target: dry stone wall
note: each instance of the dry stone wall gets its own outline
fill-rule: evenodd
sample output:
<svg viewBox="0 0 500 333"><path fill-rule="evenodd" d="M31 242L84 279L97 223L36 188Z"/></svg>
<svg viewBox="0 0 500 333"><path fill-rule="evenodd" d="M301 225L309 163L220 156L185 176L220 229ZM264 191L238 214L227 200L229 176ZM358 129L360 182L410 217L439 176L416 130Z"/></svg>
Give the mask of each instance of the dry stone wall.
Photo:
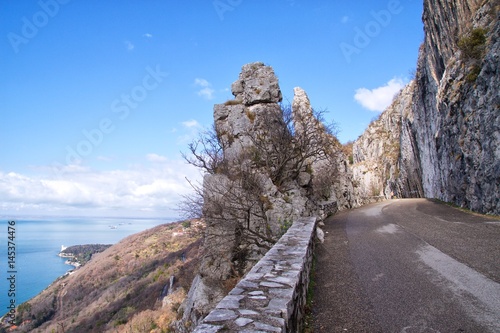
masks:
<svg viewBox="0 0 500 333"><path fill-rule="evenodd" d="M306 296L312 264L316 230L316 217L298 219L282 238L272 248L216 307L193 332L198 333L239 332L300 332L303 319L306 300Z"/></svg>

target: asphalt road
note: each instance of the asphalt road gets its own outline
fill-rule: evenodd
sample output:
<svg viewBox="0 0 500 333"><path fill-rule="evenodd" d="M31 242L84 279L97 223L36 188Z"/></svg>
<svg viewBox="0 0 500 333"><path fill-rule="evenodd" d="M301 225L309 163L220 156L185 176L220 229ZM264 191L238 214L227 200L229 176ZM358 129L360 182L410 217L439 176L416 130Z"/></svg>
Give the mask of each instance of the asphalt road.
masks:
<svg viewBox="0 0 500 333"><path fill-rule="evenodd" d="M325 242L318 246L313 304L313 328L315 333L352 332L428 333L467 332L500 332L500 220L467 213L454 208L425 199L400 199L369 205L349 211L343 211L326 221L323 229L326 233Z"/></svg>

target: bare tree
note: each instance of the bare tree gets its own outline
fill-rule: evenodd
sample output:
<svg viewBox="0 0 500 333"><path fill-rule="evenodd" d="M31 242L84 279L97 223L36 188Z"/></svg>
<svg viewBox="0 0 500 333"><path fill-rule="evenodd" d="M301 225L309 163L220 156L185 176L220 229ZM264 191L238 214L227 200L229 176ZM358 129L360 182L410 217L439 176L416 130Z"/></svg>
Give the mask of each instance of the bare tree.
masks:
<svg viewBox="0 0 500 333"><path fill-rule="evenodd" d="M310 171L311 166L319 161L324 161L323 165L333 164L336 149L331 146L339 143L331 134L335 126L326 126L321 121L323 113L319 112L303 119L293 119L291 105L282 106L275 109L270 109L252 116L252 127L242 134L252 143L241 148L237 156L232 156L229 162L225 155L225 149L232 143L222 137L215 127L201 134L199 138L189 145L190 155L183 155L187 162L203 170L206 174L203 185L190 183L193 188L194 194L185 197L180 207L181 211L190 218L203 216L207 224L205 242L213 261L231 261L231 274L236 276L243 273L248 255L258 249L268 250L280 237L279 221L270 221L267 212L273 209L273 198L269 198L266 194L269 181L283 192L287 191L287 185L295 182L301 172ZM221 258L231 252L231 258ZM322 187L321 196L326 191ZM326 180L320 185L325 186Z"/></svg>
<svg viewBox="0 0 500 333"><path fill-rule="evenodd" d="M212 174L223 172L222 168L225 162L224 155L224 149L223 142L218 135L214 127L199 134L198 138L188 145L189 150L189 154L181 153L183 158L190 164L202 170L207 173Z"/></svg>
<svg viewBox="0 0 500 333"><path fill-rule="evenodd" d="M338 143L333 134L336 130L336 125L332 123L327 125L323 122L323 111L313 111L312 117L305 117L298 119L293 117L291 105L281 105L281 113L268 113L261 115L261 122L274 125L264 134L257 132L247 132L253 143L252 159L258 167L264 167L275 185L280 186L287 182L297 179L299 173L305 170L307 166L321 160L333 160Z"/></svg>
<svg viewBox="0 0 500 333"><path fill-rule="evenodd" d="M197 219L203 217L203 207L204 203L203 194L203 185L193 183L192 181L186 178L186 180L190 185L193 190L191 194L182 195L182 199L179 204L177 210L182 214L184 218L189 219Z"/></svg>

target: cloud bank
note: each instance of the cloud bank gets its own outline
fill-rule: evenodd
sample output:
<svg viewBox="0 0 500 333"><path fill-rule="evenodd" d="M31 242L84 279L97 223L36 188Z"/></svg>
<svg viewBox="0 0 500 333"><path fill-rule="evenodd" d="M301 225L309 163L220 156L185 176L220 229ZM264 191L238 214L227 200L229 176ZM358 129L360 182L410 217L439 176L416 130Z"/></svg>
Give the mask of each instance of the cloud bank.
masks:
<svg viewBox="0 0 500 333"><path fill-rule="evenodd" d="M58 215L156 217L174 217L178 215L176 209L182 195L190 193L191 189L185 177L195 181L201 180L199 173L195 168L188 165L183 161L170 161L165 157L153 153L146 156L148 162L123 170L99 171L76 165L65 166L61 168L51 168L52 172L48 172L42 175L30 176L14 172L6 173L0 171L0 215Z"/></svg>
<svg viewBox="0 0 500 333"><path fill-rule="evenodd" d="M357 89L354 97L356 101L360 104L365 108L371 111L381 112L385 110L392 102L395 95L404 87L405 83L402 79L396 78L392 78L388 83L383 86L370 90L366 88Z"/></svg>
<svg viewBox="0 0 500 333"><path fill-rule="evenodd" d="M200 96L208 100L214 99L214 95L215 91L212 87L212 84L205 79L200 78L196 78L194 82L194 85L201 88L197 93Z"/></svg>

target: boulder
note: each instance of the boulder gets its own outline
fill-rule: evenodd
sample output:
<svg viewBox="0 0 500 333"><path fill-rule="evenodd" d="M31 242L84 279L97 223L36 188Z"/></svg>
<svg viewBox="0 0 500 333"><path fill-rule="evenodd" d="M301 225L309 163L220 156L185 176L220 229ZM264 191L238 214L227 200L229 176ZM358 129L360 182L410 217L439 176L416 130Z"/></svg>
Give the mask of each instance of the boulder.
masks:
<svg viewBox="0 0 500 333"><path fill-rule="evenodd" d="M278 103L282 101L282 95L277 78L272 67L267 66L260 62L257 62L244 65L237 81L232 84L231 90L237 101L242 101L243 104L247 106L263 103Z"/></svg>

